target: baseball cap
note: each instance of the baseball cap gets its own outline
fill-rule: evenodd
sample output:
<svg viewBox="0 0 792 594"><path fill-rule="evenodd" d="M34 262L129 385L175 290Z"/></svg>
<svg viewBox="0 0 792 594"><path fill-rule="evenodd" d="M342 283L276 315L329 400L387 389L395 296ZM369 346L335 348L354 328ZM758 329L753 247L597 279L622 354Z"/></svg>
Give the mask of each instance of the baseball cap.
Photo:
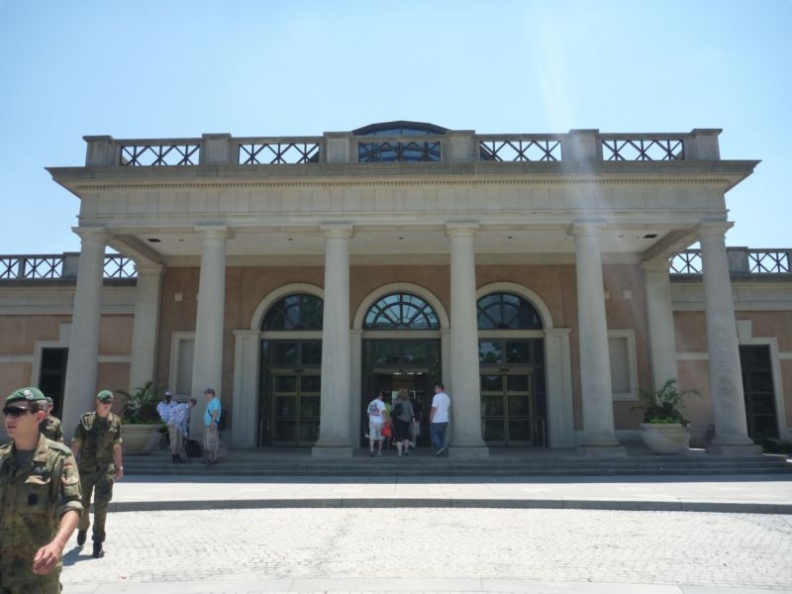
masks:
<svg viewBox="0 0 792 594"><path fill-rule="evenodd" d="M29 408L28 404L34 402L39 402L46 401L46 398L42 392L36 387L27 387L25 388L20 388L13 392L6 398L5 405L13 404L18 408Z"/></svg>
<svg viewBox="0 0 792 594"><path fill-rule="evenodd" d="M203 393L206 394L211 394L215 395L215 390L212 388L206 388Z"/></svg>
<svg viewBox="0 0 792 594"><path fill-rule="evenodd" d="M96 399L100 401L105 403L109 402L113 402L114 396L112 391L108 390L102 390L96 395Z"/></svg>
<svg viewBox="0 0 792 594"><path fill-rule="evenodd" d="M164 396L167 397L172 397L173 395L173 394L170 390L166 390L164 393Z"/></svg>

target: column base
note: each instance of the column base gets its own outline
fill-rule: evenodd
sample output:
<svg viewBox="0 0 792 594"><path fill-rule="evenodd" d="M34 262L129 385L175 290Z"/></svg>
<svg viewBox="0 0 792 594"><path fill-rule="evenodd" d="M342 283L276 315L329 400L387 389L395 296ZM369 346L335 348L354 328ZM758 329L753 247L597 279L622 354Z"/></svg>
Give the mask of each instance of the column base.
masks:
<svg viewBox="0 0 792 594"><path fill-rule="evenodd" d="M725 456L758 456L762 454L762 450L761 446L754 444L725 444L721 445L717 444L710 444L706 446L705 450L707 454Z"/></svg>
<svg viewBox="0 0 792 594"><path fill-rule="evenodd" d="M603 444L601 445L584 444L578 448L578 451L587 456L607 457L622 457L627 455L626 448L617 443L616 444L608 445Z"/></svg>
<svg viewBox="0 0 792 594"><path fill-rule="evenodd" d="M330 446L316 445L311 450L311 457L322 457L345 458L353 456L353 447L350 445L344 445Z"/></svg>
<svg viewBox="0 0 792 594"><path fill-rule="evenodd" d="M452 446L454 445L448 447L449 456L456 458L487 458L490 454L488 446Z"/></svg>

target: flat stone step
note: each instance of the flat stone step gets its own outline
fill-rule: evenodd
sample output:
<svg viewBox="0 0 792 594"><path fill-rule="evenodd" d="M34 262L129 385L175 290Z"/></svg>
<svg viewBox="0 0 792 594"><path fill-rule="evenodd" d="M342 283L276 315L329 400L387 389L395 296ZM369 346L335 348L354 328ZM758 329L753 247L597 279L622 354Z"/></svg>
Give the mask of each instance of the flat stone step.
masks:
<svg viewBox="0 0 792 594"><path fill-rule="evenodd" d="M544 453L539 455L527 454L492 455L487 458L436 458L428 451L401 458L390 452L381 457L371 458L364 454L346 458L311 457L308 452L228 452L221 456L218 465L205 466L200 459L193 459L190 463L174 464L169 455L158 451L146 456L126 456L125 471L127 475L216 475L239 476L308 476L391 477L426 476L443 477L466 476L603 476L678 475L682 476L742 474L761 475L792 474L792 464L783 456L769 454L745 457L705 455L703 451L681 456L665 456L641 453L619 457L589 457L582 455Z"/></svg>

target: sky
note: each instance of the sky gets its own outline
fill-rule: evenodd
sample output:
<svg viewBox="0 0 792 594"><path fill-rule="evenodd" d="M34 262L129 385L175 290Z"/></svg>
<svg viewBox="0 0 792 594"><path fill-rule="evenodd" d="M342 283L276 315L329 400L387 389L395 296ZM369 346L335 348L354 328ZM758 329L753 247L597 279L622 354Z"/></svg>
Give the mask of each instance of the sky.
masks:
<svg viewBox="0 0 792 594"><path fill-rule="evenodd" d="M116 138L197 138L206 133L229 133L235 136L318 136L329 131L348 131L377 122L408 120L481 133L563 133L573 129L596 129L609 133L684 133L696 128L720 128L721 159L761 160L753 175L726 195L734 227L726 235L727 245L760 249L792 248L789 171L792 164L792 0L403 0L399 2L342 0L0 0L0 255L51 254L80 251L79 239L71 230L77 223L80 200L51 180L45 166L84 166L86 135L110 135Z"/></svg>

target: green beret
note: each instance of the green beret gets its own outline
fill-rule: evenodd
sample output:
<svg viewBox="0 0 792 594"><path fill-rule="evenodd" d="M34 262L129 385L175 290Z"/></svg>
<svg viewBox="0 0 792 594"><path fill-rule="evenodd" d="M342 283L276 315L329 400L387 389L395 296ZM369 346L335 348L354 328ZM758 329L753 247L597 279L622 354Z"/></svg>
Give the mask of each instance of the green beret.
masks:
<svg viewBox="0 0 792 594"><path fill-rule="evenodd" d="M108 390L102 390L96 395L96 399L102 402L113 402L114 396L112 391Z"/></svg>
<svg viewBox="0 0 792 594"><path fill-rule="evenodd" d="M37 402L46 401L46 398L42 392L36 387L27 387L25 388L21 388L15 391L6 398L5 405L13 404L20 405L18 404Z"/></svg>

